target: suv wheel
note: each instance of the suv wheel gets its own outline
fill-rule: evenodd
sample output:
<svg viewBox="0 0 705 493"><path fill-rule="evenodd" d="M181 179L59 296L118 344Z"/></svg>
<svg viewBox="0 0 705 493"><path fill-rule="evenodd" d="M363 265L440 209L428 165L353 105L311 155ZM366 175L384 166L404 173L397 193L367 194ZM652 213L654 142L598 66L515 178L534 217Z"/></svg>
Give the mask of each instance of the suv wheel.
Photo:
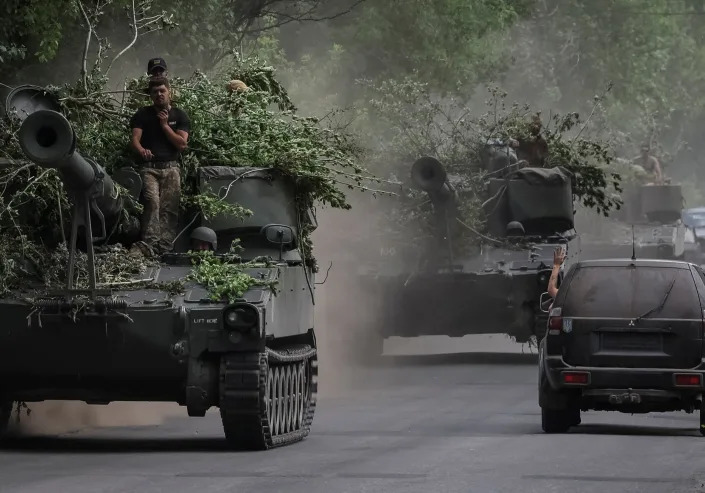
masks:
<svg viewBox="0 0 705 493"><path fill-rule="evenodd" d="M700 407L700 424L699 428L701 435L705 436L705 396L704 394L701 398Z"/></svg>
<svg viewBox="0 0 705 493"><path fill-rule="evenodd" d="M557 410L544 408L541 408L542 426L543 431L547 433L565 433L571 426L574 419L572 409L568 408L568 409Z"/></svg>
<svg viewBox="0 0 705 493"><path fill-rule="evenodd" d="M578 426L581 422L579 403L571 396L556 392L550 387L543 370L543 365L541 360L539 374L539 403L545 405L541 406L542 429L545 433L565 433L572 426Z"/></svg>

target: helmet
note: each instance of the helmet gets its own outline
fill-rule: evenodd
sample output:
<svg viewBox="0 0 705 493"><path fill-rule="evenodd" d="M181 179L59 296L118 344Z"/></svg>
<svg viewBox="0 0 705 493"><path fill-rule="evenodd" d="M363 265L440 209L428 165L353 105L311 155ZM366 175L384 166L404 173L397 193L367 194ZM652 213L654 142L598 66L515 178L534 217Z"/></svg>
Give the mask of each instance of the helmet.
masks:
<svg viewBox="0 0 705 493"><path fill-rule="evenodd" d="M507 236L521 236L525 234L524 226L518 221L512 221L507 224L506 231Z"/></svg>
<svg viewBox="0 0 705 493"><path fill-rule="evenodd" d="M193 240L198 240L206 242L211 244L213 250L217 250L217 237L215 232L210 228L201 226L195 229L191 232L190 238Z"/></svg>

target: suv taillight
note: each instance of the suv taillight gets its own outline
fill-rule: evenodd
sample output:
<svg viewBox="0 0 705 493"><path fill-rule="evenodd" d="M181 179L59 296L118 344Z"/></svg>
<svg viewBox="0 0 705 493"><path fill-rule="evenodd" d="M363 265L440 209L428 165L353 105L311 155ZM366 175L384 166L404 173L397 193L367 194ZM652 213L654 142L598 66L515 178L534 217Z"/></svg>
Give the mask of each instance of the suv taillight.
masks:
<svg viewBox="0 0 705 493"><path fill-rule="evenodd" d="M548 321L548 330L550 335L559 335L562 328L562 311L561 307L555 307L550 310Z"/></svg>

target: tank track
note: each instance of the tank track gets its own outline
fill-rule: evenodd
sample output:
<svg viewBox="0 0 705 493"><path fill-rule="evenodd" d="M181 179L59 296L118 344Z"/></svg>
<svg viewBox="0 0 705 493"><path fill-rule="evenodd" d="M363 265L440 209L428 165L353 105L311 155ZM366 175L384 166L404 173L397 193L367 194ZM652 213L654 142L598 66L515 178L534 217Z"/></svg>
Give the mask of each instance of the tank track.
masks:
<svg viewBox="0 0 705 493"><path fill-rule="evenodd" d="M253 353L233 353L224 355L221 359L220 374L220 412L226 439L233 447L250 450L264 450L293 443L302 440L308 435L315 411L317 398L318 376L316 349L308 345L297 345L275 350L267 347L265 352Z"/></svg>

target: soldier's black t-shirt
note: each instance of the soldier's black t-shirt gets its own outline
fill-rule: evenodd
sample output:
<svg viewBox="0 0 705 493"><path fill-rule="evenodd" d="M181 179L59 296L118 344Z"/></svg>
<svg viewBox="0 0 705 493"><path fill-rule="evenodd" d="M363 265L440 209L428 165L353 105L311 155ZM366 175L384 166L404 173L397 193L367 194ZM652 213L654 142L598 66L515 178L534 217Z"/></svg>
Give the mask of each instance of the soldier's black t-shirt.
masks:
<svg viewBox="0 0 705 493"><path fill-rule="evenodd" d="M178 149L169 141L162 128L158 116L158 111L153 105L140 108L131 118L130 125L130 129L139 128L143 130L140 143L145 149L149 149L155 157L151 161L170 161L178 159ZM172 131L182 130L190 133L190 121L187 114L183 110L173 107L169 110L168 123Z"/></svg>

